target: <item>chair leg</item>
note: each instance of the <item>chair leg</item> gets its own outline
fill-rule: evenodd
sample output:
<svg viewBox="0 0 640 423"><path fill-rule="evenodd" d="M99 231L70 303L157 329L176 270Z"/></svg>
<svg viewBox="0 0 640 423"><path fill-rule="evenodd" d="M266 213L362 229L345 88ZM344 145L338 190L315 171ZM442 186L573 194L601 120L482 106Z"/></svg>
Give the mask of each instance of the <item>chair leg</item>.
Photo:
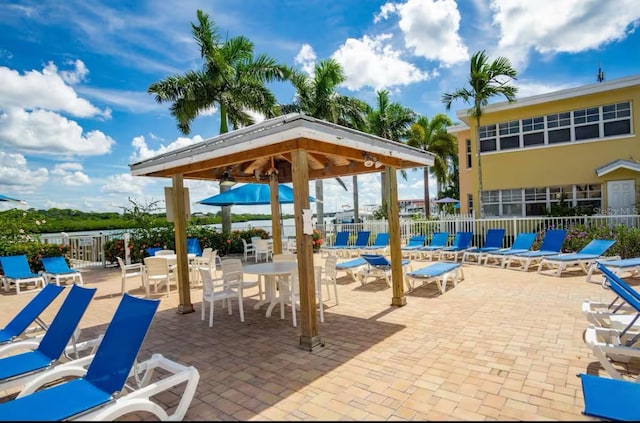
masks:
<svg viewBox="0 0 640 423"><path fill-rule="evenodd" d="M209 326L212 327L213 323L214 306L214 302L215 301L211 300L209 302Z"/></svg>
<svg viewBox="0 0 640 423"><path fill-rule="evenodd" d="M240 317L240 321L243 322L244 322L244 317L243 300L242 291L240 291L240 294L238 298L238 305Z"/></svg>

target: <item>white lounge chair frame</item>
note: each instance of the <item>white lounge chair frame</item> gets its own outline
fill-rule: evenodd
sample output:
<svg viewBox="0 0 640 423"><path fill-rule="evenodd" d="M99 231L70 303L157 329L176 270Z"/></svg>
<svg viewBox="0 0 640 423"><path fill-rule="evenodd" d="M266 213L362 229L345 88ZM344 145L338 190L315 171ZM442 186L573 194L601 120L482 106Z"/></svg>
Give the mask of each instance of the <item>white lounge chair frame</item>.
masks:
<svg viewBox="0 0 640 423"><path fill-rule="evenodd" d="M446 290L447 281L450 280L455 288L458 282L464 280L464 275L462 265L445 272L439 273L441 274L425 277L421 277L410 275L409 273L405 273L405 283L406 283L408 292L420 287L426 286L429 283L434 282L440 291L441 294L444 294ZM420 286L415 286L416 280L421 282Z"/></svg>
<svg viewBox="0 0 640 423"><path fill-rule="evenodd" d="M629 272L631 277L637 277L640 272L640 258L634 258L632 259L626 259L632 264L628 266L624 265L624 266L617 265L614 263L606 263L607 268L611 271L618 276L622 276L625 272ZM586 279L587 282L598 283L602 283L603 277L595 279L594 272L598 271L597 265L598 261L602 261L602 259L598 259L590 264L588 268ZM616 257L611 258L616 260ZM623 258L622 261L626 261Z"/></svg>
<svg viewBox="0 0 640 423"><path fill-rule="evenodd" d="M183 420L195 394L199 379L199 373L195 367L183 365L168 359L160 354L153 354L150 359L133 366L129 376L134 378L136 387L125 385L126 392L105 405L87 413L72 417L71 420L112 421L120 417L133 412L145 411L153 414L161 421L171 420L176 421ZM59 366L49 371L44 372L27 384L16 398L20 398L36 391L45 385L64 377L83 377L94 355L91 355ZM173 414L168 414L166 410L150 398L154 396L186 382L186 385L180 400ZM156 381L152 378L156 369L161 369L171 374ZM138 377L142 373L142 378Z"/></svg>
<svg viewBox="0 0 640 423"><path fill-rule="evenodd" d="M584 337L585 344L592 349L593 353L610 376L615 379L627 380L616 366L623 367L633 359L640 359L640 349L637 345L626 345L627 342L637 336L639 332L628 332L621 336L621 331L615 329L601 328L590 325L585 332ZM635 378L635 382L640 382L640 373Z"/></svg>

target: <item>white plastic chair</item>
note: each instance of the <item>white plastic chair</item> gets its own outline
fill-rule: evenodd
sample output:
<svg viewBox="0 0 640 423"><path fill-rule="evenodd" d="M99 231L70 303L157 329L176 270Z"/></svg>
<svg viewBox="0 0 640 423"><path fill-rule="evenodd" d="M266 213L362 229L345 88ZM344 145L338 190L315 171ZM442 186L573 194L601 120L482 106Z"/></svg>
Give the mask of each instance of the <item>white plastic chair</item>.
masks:
<svg viewBox="0 0 640 423"><path fill-rule="evenodd" d="M128 278L140 277L141 282L142 286L144 286L147 298L149 295L149 291L148 284L145 283L144 272L144 267L143 263L133 263L128 265L124 263L121 257L117 257L117 260L120 267L121 273L121 294L124 294L126 292L125 285Z"/></svg>
<svg viewBox="0 0 640 423"><path fill-rule="evenodd" d="M228 315L232 315L232 307L231 300L235 298L238 302L240 321L244 322L243 296L242 287L242 279L231 273L223 274L222 278L212 278L209 270L200 267L199 271L202 279L203 295L201 314L201 320L205 320L206 304L209 303L209 326L213 327L213 314L216 301L222 301L224 306L225 300L228 311Z"/></svg>
<svg viewBox="0 0 640 423"><path fill-rule="evenodd" d="M164 249L165 250L160 250L155 253L155 256L167 255L171 255L175 254L175 252L174 250Z"/></svg>
<svg viewBox="0 0 640 423"><path fill-rule="evenodd" d="M327 289L327 299L331 300L330 286L333 285L336 305L339 305L337 283L337 256L333 255L328 255L325 261L321 282Z"/></svg>
<svg viewBox="0 0 640 423"><path fill-rule="evenodd" d="M295 328L297 325L296 311L299 307L300 292L299 285L298 272L292 272L290 278L277 280L281 290L279 296L281 319L284 319L284 306L286 301L291 306L292 318L292 324ZM314 276L316 301L319 307L320 322L324 322L324 315L322 293L322 266L314 266Z"/></svg>
<svg viewBox="0 0 640 423"><path fill-rule="evenodd" d="M272 247L268 240L264 239L257 239L255 242L255 255L256 263L260 258L263 254L267 262L271 256L272 258Z"/></svg>
<svg viewBox="0 0 640 423"><path fill-rule="evenodd" d="M147 288L149 284L154 283L154 293L157 293L158 285L165 284L167 289L167 296L170 296L170 283L174 280L174 276L169 267L168 262L165 258L152 256L144 258L145 277Z"/></svg>
<svg viewBox="0 0 640 423"><path fill-rule="evenodd" d="M244 260L246 261L249 257L253 256L255 259L255 248L253 244L254 243L247 243L245 239L241 238L242 244L243 242L244 252Z"/></svg>
<svg viewBox="0 0 640 423"><path fill-rule="evenodd" d="M250 281L244 279L244 274L242 261L239 259L228 258L221 261L222 277L229 280L238 280L242 285L244 296L244 290L256 287L257 285L259 292L259 298L261 302L264 297L262 286L260 280Z"/></svg>

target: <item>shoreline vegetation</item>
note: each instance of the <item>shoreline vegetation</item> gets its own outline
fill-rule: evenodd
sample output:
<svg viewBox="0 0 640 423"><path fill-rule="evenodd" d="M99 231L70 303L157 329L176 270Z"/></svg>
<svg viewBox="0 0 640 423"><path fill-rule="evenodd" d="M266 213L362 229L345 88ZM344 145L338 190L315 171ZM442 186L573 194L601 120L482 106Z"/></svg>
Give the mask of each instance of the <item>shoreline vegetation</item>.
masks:
<svg viewBox="0 0 640 423"><path fill-rule="evenodd" d="M0 227L13 233L21 229L32 234L91 231L127 229L133 229L139 226L139 222L126 213L110 212L85 212L77 210L52 208L47 210L38 210L31 208L27 210L13 209L0 212ZM188 221L193 225L201 225L218 224L222 222L221 211L215 213L194 213ZM271 214L232 214L232 223L247 222L257 220L271 220ZM165 213L149 213L151 226L165 226L167 222ZM282 215L283 219L292 218L293 215ZM4 230L0 230L0 236L3 235Z"/></svg>

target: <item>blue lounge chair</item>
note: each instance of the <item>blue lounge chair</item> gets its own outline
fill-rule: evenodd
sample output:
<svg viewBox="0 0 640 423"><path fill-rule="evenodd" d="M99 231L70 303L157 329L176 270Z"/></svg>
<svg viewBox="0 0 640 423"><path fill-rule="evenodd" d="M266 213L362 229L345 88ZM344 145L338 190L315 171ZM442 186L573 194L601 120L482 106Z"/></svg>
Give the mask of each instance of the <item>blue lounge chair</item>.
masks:
<svg viewBox="0 0 640 423"><path fill-rule="evenodd" d="M360 254L384 254L385 250L389 247L389 232L382 232L377 234L373 244L369 246L367 246L360 248Z"/></svg>
<svg viewBox="0 0 640 423"><path fill-rule="evenodd" d="M21 293L20 285L26 285L35 284L35 290L41 290L46 283L44 278L40 275L33 273L30 268L27 260L26 255L17 255L13 256L0 256L0 265L2 266L4 291L8 291L11 284L14 284L16 289L16 295ZM32 292L33 290L28 291Z"/></svg>
<svg viewBox="0 0 640 423"><path fill-rule="evenodd" d="M350 246L345 247L341 250L348 258L359 253L360 249L368 245L370 235L370 231L359 231L354 244Z"/></svg>
<svg viewBox="0 0 640 423"><path fill-rule="evenodd" d="M434 253L436 253L441 249L447 246L449 236L449 232L437 232L433 233L429 244L419 248L414 252L421 256L419 257L423 259L427 258L431 260Z"/></svg>
<svg viewBox="0 0 640 423"><path fill-rule="evenodd" d="M187 238L187 253L190 254L194 254L198 257L202 256L202 251L198 238L197 238L191 237L193 238Z"/></svg>
<svg viewBox="0 0 640 423"><path fill-rule="evenodd" d="M59 310L35 349L0 358L0 391L22 385L35 377L38 373L51 368L56 365L63 354L90 302L96 292L96 288L84 288L74 284L71 288ZM20 345L26 345L29 341L10 343L12 349L24 351L24 347ZM2 353L9 352L6 347Z"/></svg>
<svg viewBox="0 0 640 423"><path fill-rule="evenodd" d="M505 228L492 228L487 231L484 242L482 247L470 248L465 251L462 258L462 263L470 263L481 264L486 254L501 249L505 232Z"/></svg>
<svg viewBox="0 0 640 423"><path fill-rule="evenodd" d="M163 249L160 247L149 247L144 250L147 252L148 256L155 256L156 252L157 252Z"/></svg>
<svg viewBox="0 0 640 423"><path fill-rule="evenodd" d="M594 239L576 253L571 253L547 256L542 259L538 265L537 272L541 274L549 274L543 269L546 267L550 270L557 269L552 274L559 277L569 266L578 266L587 274L588 268L596 259L600 259L609 248L615 244L616 240L600 240Z"/></svg>
<svg viewBox="0 0 640 423"><path fill-rule="evenodd" d="M484 258L484 265L494 267L505 267L506 259L513 254L529 252L536 238L536 233L519 233L516 237L511 247L497 250L486 254Z"/></svg>
<svg viewBox="0 0 640 423"><path fill-rule="evenodd" d="M367 265L366 260L361 257L349 260L336 264L336 271L345 271L348 276L351 276L356 283L358 280L356 276L358 271L363 267Z"/></svg>
<svg viewBox="0 0 640 423"><path fill-rule="evenodd" d="M445 261L450 259L453 261L457 261L459 253L460 255L468 249L471 243L473 236L473 232L457 232L454 238L453 242L451 246L442 248L438 250L438 261Z"/></svg>
<svg viewBox="0 0 640 423"><path fill-rule="evenodd" d="M633 276L637 275L640 270L640 257L612 260L596 260L589 268L586 280L589 282L602 283L602 278L594 279L593 273L598 270L597 263L603 262L608 266L606 267L615 274L619 276L626 272L630 273Z"/></svg>
<svg viewBox="0 0 640 423"><path fill-rule="evenodd" d="M637 404L637 399L640 398L640 384L625 380L612 379L585 374L579 374L581 382L584 400L584 414L602 419L624 421L636 421L640 420L640 408Z"/></svg>
<svg viewBox="0 0 640 423"><path fill-rule="evenodd" d="M391 264L385 256L376 254L362 254L361 257L367 262L367 266L358 272L358 277L363 287L365 285L369 277L373 277L378 278L383 277L388 287L391 287L390 277L391 275ZM410 265L410 260L404 258L401 262L404 274L406 270L406 266Z"/></svg>
<svg viewBox="0 0 640 423"><path fill-rule="evenodd" d="M566 230L557 229L555 230L547 230L539 250L513 254L508 257L504 267L523 271L528 271L531 266L540 262L545 256L554 256L560 253L566 234ZM516 266L512 268L511 264L516 264Z"/></svg>
<svg viewBox="0 0 640 423"><path fill-rule="evenodd" d="M161 420L182 420L193 398L199 379L199 374L195 368L184 366L166 359L157 353L148 360L133 367L134 363L158 306L159 300L137 298L125 293L94 355L76 361L74 365L76 379L61 382L44 390L36 390L43 384L60 377L59 373L70 373L71 369L64 364L53 370L45 372L15 399L0 404L0 415L3 419L36 421L78 419L85 420L114 420L129 413L143 411L150 412ZM187 382L184 392L173 414L169 415L160 405L152 401L152 397ZM150 379L156 367L160 367L172 374L158 381ZM139 389L133 389L137 382L129 383L124 390L128 377L143 371L143 375L137 379Z"/></svg>
<svg viewBox="0 0 640 423"><path fill-rule="evenodd" d="M327 250L327 251L343 249L348 246L349 231L342 231L337 233L334 244L321 247L321 250Z"/></svg>
<svg viewBox="0 0 640 423"><path fill-rule="evenodd" d="M19 340L21 335L27 331L30 325L35 321L43 330L47 330L47 325L38 317L53 301L62 291L65 288L54 285L48 284L32 298L30 302L26 304L6 326L0 330L0 345Z"/></svg>
<svg viewBox="0 0 640 423"><path fill-rule="evenodd" d="M415 281L420 281L422 286L434 281L443 295L446 290L447 279L450 279L456 287L458 282L464 279L461 263L434 263L419 269L406 273L405 278L408 290L410 291L416 288Z"/></svg>
<svg viewBox="0 0 640 423"><path fill-rule="evenodd" d="M83 287L83 280L81 272L70 268L67 263L65 258L61 256L57 256L53 257L44 257L40 259L44 268L43 277L48 281L54 280L59 287L61 280L70 279L75 283L76 279L79 285Z"/></svg>
<svg viewBox="0 0 640 423"><path fill-rule="evenodd" d="M625 379L617 368L620 363L627 363L633 359L640 359L640 350L635 346L640 338L640 333L630 330L635 324L640 316L640 293L608 269L603 263L597 264L605 277L607 286L617 295L612 304L621 300L635 312L635 316L626 316L627 326L621 329L597 327L592 324L584 331L584 343L592 349L594 355L610 376L615 379Z"/></svg>

